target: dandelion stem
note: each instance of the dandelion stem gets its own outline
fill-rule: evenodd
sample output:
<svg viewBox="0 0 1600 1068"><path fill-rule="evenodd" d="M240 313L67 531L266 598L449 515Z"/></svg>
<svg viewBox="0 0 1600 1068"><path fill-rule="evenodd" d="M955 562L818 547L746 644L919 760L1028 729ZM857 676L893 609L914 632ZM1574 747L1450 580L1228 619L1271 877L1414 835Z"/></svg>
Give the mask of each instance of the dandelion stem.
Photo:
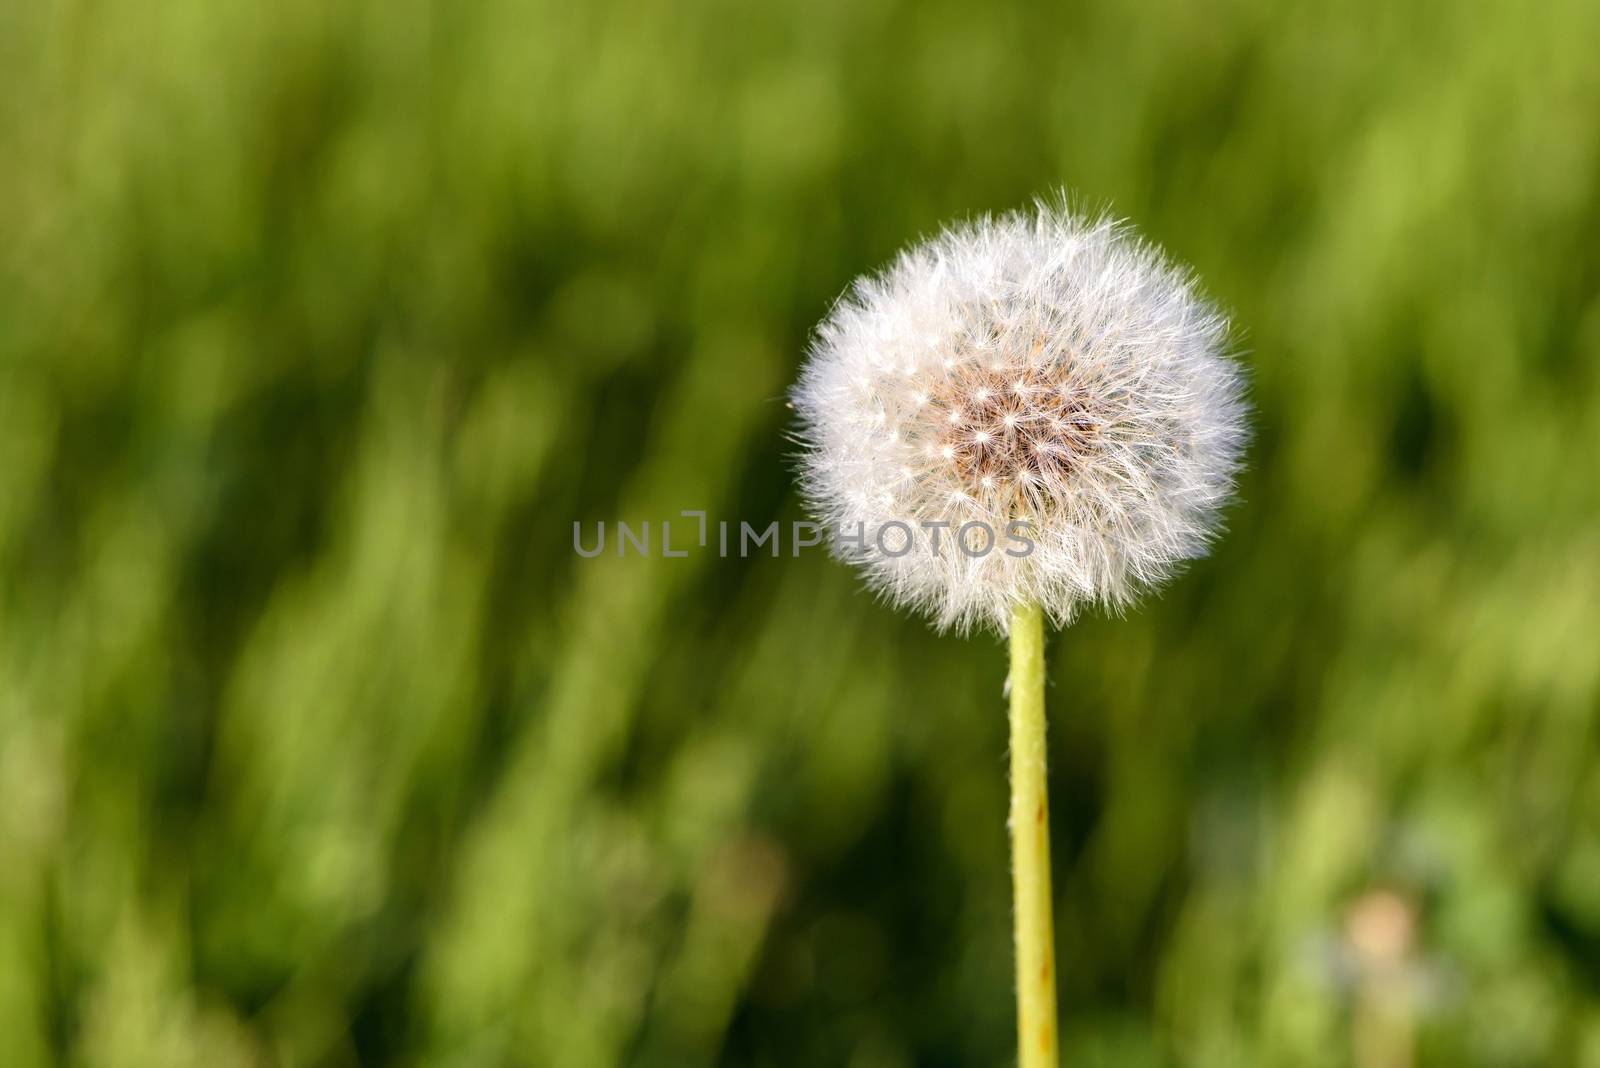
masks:
<svg viewBox="0 0 1600 1068"><path fill-rule="evenodd" d="M1043 617L1038 604L1015 607L1010 624L1010 829L1012 841L1019 1068L1055 1068L1059 1065L1046 762L1043 635Z"/></svg>

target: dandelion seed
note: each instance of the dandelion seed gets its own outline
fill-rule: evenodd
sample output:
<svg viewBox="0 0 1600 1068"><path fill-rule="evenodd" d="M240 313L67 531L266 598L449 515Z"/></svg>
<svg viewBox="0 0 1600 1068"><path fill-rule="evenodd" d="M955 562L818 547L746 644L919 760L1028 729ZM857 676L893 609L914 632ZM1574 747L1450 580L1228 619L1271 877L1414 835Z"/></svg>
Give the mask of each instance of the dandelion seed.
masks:
<svg viewBox="0 0 1600 1068"><path fill-rule="evenodd" d="M1227 353L1227 321L1197 291L1189 274L1109 218L1088 218L1042 205L1036 210L960 225L904 253L883 273L862 279L820 327L794 397L805 443L805 493L820 518L835 529L865 524L867 545L886 522L1028 522L1035 532L1035 550L1023 558L996 552L980 560L917 551L899 557L843 550L889 600L928 612L937 626L966 630L983 623L1005 632L1015 606L1037 603L1056 624L1068 624L1086 605L1121 610L1207 549L1229 496L1246 436L1242 375ZM883 484L904 462L896 442L878 428L878 406L905 414L899 428L906 441L930 443L936 462L879 508L861 509L855 489ZM889 346L901 361L897 374L882 373L874 361ZM1005 427L1005 436L964 431L976 424Z"/></svg>

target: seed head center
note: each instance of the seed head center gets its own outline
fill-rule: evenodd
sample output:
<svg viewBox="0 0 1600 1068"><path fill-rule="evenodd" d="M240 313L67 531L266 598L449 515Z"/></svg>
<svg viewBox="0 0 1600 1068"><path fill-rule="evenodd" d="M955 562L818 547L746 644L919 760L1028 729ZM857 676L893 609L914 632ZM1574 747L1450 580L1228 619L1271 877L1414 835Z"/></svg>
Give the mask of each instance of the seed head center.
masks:
<svg viewBox="0 0 1600 1068"><path fill-rule="evenodd" d="M1097 445L1101 430L1088 393L1057 365L1030 366L1020 369L988 366L974 361L950 367L941 383L927 392L939 455L949 464L970 494L987 495L1002 487L1017 493L1043 486L1060 485Z"/></svg>

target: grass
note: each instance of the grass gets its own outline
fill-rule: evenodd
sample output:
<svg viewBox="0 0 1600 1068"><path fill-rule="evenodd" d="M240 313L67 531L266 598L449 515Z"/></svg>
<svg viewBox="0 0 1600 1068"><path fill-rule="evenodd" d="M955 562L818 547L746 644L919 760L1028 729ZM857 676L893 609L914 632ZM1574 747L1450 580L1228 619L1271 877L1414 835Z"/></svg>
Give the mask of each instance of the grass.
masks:
<svg viewBox="0 0 1600 1068"><path fill-rule="evenodd" d="M1260 434L1220 551L1127 621L1086 620L1049 651L1056 905L1064 1041L1081 1065L1350 1065L1355 989L1343 949L1346 910L1372 887L1392 888L1418 909L1417 1065L1600 1064L1600 766L1594 757L1600 634L1600 302L1597 12L1588 3L1116 4L1057 11L961 4L279 4L251 11L177 2L0 6L0 1025L10 1065L1002 1065L1013 1055L1006 846L1004 649L935 636L869 600L825 557L579 560L571 521L674 519L682 508L758 525L796 518L782 398L812 326L849 279L953 216L1014 207L1060 184L1125 215L1195 269L1241 325Z"/></svg>

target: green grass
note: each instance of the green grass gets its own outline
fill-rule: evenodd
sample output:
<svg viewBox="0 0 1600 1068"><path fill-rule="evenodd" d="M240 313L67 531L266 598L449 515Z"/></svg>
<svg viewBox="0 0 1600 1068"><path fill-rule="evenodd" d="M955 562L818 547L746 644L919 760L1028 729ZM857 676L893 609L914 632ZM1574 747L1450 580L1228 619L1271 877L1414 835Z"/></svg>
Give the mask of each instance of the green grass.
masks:
<svg viewBox="0 0 1600 1068"><path fill-rule="evenodd" d="M1370 886L1398 887L1418 908L1418 1066L1600 1065L1600 124L1600 8L1587 1L1099 4L1042 14L1027 6L827 0L806 4L10 3L0 3L0 1045L6 1065L1000 1066L1013 1059L1002 646L939 636L873 602L827 557L579 560L570 547L573 520L797 519L784 397L813 325L849 280L952 217L1016 207L1058 187L1117 211L1190 264L1237 320L1258 414L1248 473L1219 551L1126 620L1087 619L1050 645L1055 877L1068 1065L1316 1068L1352 1064L1353 992L1339 963L1346 910Z"/></svg>

